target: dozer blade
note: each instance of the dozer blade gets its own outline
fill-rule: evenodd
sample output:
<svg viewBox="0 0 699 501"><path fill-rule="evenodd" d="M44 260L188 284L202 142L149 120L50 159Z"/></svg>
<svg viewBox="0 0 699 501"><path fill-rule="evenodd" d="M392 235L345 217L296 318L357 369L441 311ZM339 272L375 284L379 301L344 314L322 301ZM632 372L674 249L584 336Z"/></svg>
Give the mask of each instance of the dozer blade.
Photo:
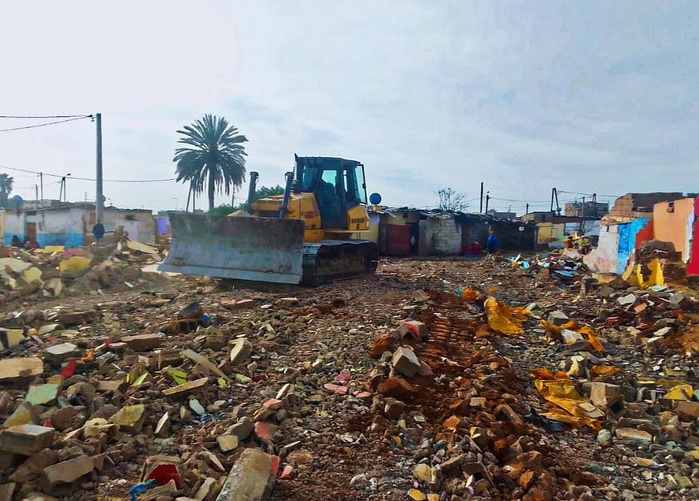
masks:
<svg viewBox="0 0 699 501"><path fill-rule="evenodd" d="M172 235L171 248L165 261L158 267L160 271L252 281L297 284L301 281L303 272L304 226L303 221L270 218L211 216L202 214L170 213Z"/></svg>

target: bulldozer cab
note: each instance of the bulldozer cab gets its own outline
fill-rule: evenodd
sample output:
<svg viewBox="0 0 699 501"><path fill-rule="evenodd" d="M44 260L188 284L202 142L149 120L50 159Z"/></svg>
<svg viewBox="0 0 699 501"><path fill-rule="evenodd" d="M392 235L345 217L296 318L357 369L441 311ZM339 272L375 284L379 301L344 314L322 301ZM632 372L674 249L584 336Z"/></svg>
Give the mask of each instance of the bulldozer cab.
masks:
<svg viewBox="0 0 699 501"><path fill-rule="evenodd" d="M367 203L364 165L356 161L329 157L296 157L296 170L295 177L297 181L296 191L314 194L321 217L321 228L347 229L347 211L352 208Z"/></svg>

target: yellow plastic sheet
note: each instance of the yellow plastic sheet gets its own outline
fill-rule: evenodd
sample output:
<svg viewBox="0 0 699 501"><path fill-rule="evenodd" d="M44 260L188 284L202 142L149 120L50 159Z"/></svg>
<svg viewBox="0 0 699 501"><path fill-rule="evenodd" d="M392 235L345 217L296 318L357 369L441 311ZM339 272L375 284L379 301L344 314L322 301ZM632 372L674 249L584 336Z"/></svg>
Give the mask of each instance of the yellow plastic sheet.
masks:
<svg viewBox="0 0 699 501"><path fill-rule="evenodd" d="M552 339L556 341L563 342L562 332L565 330L570 330L579 333L590 345L595 352L603 353L605 352L604 348L592 329L586 326L581 326L576 323L577 322L571 321L561 326L557 326L542 319L541 325L547 332Z"/></svg>
<svg viewBox="0 0 699 501"><path fill-rule="evenodd" d="M463 289L460 294L462 298L463 298L471 302L476 302L479 296L479 294L476 290L468 288L467 289Z"/></svg>
<svg viewBox="0 0 699 501"><path fill-rule="evenodd" d="M622 369L618 367L606 365L597 365L590 369L591 374L595 376L602 376L613 375L619 373Z"/></svg>
<svg viewBox="0 0 699 501"><path fill-rule="evenodd" d="M690 400L694 393L692 386L687 384L684 384L673 387L664 397L664 399L673 400Z"/></svg>
<svg viewBox="0 0 699 501"><path fill-rule="evenodd" d="M504 303L496 300L494 297L488 297L484 304L487 316L489 327L493 330L502 334L509 335L520 335L525 332L522 326L524 322L530 314L524 307L510 307Z"/></svg>
<svg viewBox="0 0 699 501"><path fill-rule="evenodd" d="M543 398L549 402L550 411L542 414L546 418L579 427L588 426L595 430L601 429L602 425L599 420L589 418L580 406L589 402L575 390L574 382L561 372L554 375L554 379L549 378L554 374L546 369L537 369L531 373L536 377L543 377L547 379L535 379L535 386Z"/></svg>
<svg viewBox="0 0 699 501"><path fill-rule="evenodd" d="M89 267L91 261L89 258L81 256L72 256L71 258L67 259L61 261L59 265L59 272L70 271L83 271Z"/></svg>

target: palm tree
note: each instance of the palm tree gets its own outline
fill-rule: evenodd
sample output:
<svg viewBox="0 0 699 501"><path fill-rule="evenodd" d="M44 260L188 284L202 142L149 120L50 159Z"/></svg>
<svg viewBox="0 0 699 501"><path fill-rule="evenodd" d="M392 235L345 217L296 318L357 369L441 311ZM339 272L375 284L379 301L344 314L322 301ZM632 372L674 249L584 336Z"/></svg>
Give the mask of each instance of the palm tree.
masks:
<svg viewBox="0 0 699 501"><path fill-rule="evenodd" d="M177 141L188 146L176 149L173 161L177 163L177 181L188 183L194 194L202 193L207 185L208 192L209 210L214 209L214 193L224 191L226 195L230 195L231 187L235 189L240 187L244 181L246 152L242 144L248 140L244 135L238 134L238 130L235 126L229 125L226 119L207 114L200 120L195 121L191 126L187 126L177 132L183 136Z"/></svg>
<svg viewBox="0 0 699 501"><path fill-rule="evenodd" d="M5 173L0 174L0 207L7 208L9 200L9 195L12 190L14 181L12 177Z"/></svg>

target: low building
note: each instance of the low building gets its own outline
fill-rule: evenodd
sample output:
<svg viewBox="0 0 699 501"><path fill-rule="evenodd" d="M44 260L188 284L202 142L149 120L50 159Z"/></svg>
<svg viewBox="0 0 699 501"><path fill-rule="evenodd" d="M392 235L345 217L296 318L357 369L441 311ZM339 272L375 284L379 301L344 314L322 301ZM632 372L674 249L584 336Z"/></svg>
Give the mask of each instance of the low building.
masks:
<svg viewBox="0 0 699 501"><path fill-rule="evenodd" d="M487 215L435 210L423 210L408 208L383 208L370 213L371 223L377 230L362 235L363 238L376 239L381 255L398 256L421 256L458 255L477 241L485 248L490 229L496 232L502 250L519 251L535 251L537 229L535 224L504 220L499 220Z"/></svg>
<svg viewBox="0 0 699 501"><path fill-rule="evenodd" d="M694 235L699 235L699 198L678 196L678 193L655 193L646 195L640 194L630 194L625 196L621 202L618 200L608 217L603 218L598 247L583 260L592 271L620 274L624 272L635 249L639 248L644 241L655 240L673 243L676 250L682 254L682 259L687 265L687 274L692 275L699 275L699 243ZM660 199L649 210L647 203Z"/></svg>
<svg viewBox="0 0 699 501"><path fill-rule="evenodd" d="M70 203L60 207L31 210L2 211L2 223L3 245L9 245L15 235L23 242L30 239L41 247L58 245L70 248L79 247L93 242L92 229L96 222L94 204L84 203ZM107 232L113 232L119 228L123 229L131 239L148 244L156 244L156 224L151 210L129 209L122 209L114 207L104 207L103 223Z"/></svg>
<svg viewBox="0 0 699 501"><path fill-rule="evenodd" d="M564 215L568 217L585 217L600 218L609 213L609 204L607 203L592 201L588 201L584 202L578 202L566 203L564 209Z"/></svg>

